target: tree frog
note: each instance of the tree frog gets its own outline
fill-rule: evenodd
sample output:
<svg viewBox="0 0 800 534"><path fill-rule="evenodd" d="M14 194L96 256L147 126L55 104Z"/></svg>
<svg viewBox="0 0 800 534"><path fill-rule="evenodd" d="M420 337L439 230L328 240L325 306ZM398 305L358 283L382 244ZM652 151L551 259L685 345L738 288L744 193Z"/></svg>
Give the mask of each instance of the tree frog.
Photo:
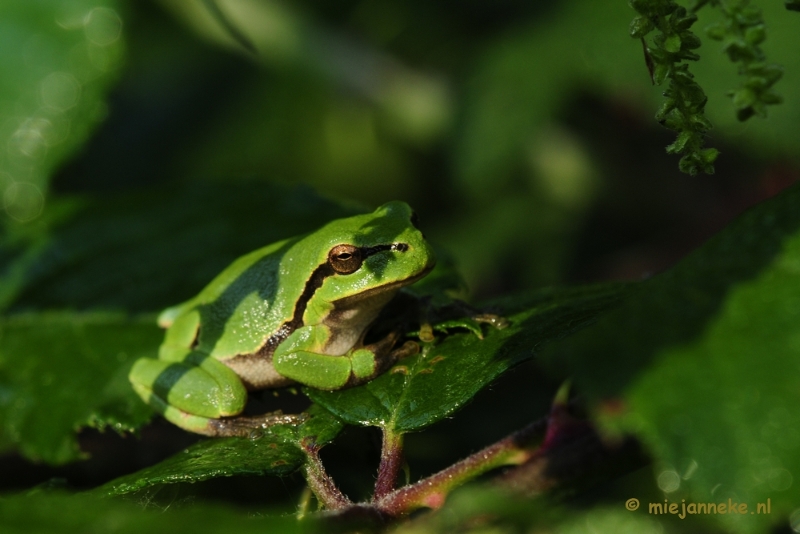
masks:
<svg viewBox="0 0 800 534"><path fill-rule="evenodd" d="M249 391L286 386L296 383L330 391L368 382L392 366L397 359L416 351L416 344L410 341L395 349L400 332L392 332L375 343L364 345L364 335L379 313L401 288L429 274L435 263L433 250L420 232L414 212L404 202L390 202L372 213L336 220L309 234L274 243L237 259L206 286L196 297L160 313L158 324L167 329L157 357L137 359L128 377L140 397L180 428L211 436L246 435L254 428L264 426L290 416L241 417Z"/></svg>

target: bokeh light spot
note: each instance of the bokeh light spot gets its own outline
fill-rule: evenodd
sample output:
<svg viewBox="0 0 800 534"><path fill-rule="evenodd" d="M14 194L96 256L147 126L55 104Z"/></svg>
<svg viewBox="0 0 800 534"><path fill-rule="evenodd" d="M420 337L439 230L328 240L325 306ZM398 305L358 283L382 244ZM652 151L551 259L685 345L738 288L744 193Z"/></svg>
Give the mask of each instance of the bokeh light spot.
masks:
<svg viewBox="0 0 800 534"><path fill-rule="evenodd" d="M660 489L666 493L670 493L675 491L680 488L681 477L675 470L665 470L658 475L657 480L657 484Z"/></svg>
<svg viewBox="0 0 800 534"><path fill-rule="evenodd" d="M46 130L51 126L49 120L38 118L28 118L20 126L12 135L8 143L8 150L11 156L17 156L21 155L27 158L35 160L43 157L47 151L47 143L45 137Z"/></svg>
<svg viewBox="0 0 800 534"><path fill-rule="evenodd" d="M120 38L122 29L122 20L114 9L102 7L96 7L89 12L84 21L84 32L87 39L92 43L99 46L108 46L112 44Z"/></svg>
<svg viewBox="0 0 800 534"><path fill-rule="evenodd" d="M21 222L27 222L39 216L44 206L44 196L39 188L34 184L23 182L15 182L6 187L3 197L4 208L7 214L12 218Z"/></svg>
<svg viewBox="0 0 800 534"><path fill-rule="evenodd" d="M771 489L777 491L783 491L789 489L793 483L793 475L786 469L782 468L772 470L769 475L769 484Z"/></svg>
<svg viewBox="0 0 800 534"><path fill-rule="evenodd" d="M790 516L789 520L789 524L791 528L794 532L800 532L800 508L793 510Z"/></svg>
<svg viewBox="0 0 800 534"><path fill-rule="evenodd" d="M54 72L47 76L41 83L41 95L43 103L48 107L58 111L65 111L75 106L78 102L80 96L81 86L74 76L65 72Z"/></svg>

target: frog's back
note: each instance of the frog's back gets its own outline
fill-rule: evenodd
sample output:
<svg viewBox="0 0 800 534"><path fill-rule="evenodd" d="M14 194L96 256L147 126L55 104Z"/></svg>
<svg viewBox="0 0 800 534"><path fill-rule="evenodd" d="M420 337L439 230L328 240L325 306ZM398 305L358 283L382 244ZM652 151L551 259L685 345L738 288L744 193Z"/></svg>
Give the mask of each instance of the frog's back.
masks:
<svg viewBox="0 0 800 534"><path fill-rule="evenodd" d="M194 347L216 358L223 360L242 354L256 352L275 331L292 316L293 308L290 304L294 299L289 294L297 289L282 280L281 264L286 253L300 238L294 238L272 244L240 257L219 274L196 296L188 301L165 310L159 316L159 326L168 327L182 315L195 313L199 314L199 324Z"/></svg>

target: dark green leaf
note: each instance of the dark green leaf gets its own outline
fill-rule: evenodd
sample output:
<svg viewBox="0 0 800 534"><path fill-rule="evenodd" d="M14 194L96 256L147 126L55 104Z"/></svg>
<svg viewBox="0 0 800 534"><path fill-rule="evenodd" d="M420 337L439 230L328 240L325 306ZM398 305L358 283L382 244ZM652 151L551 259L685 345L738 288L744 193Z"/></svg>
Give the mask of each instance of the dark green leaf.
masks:
<svg viewBox="0 0 800 534"><path fill-rule="evenodd" d="M304 187L291 187L258 182L197 182L153 188L131 194L86 199L66 223L58 224L52 236L46 239L34 259L21 255L15 260L25 267L22 284L15 301L16 309L66 308L81 309L100 307L133 311L157 311L191 297L238 256L284 238L311 231L332 219L354 213Z"/></svg>
<svg viewBox="0 0 800 534"><path fill-rule="evenodd" d="M444 250L436 248L436 265L433 271L422 279L405 290L419 298L429 297L432 305L437 306L443 306L455 299L465 300L468 294L468 290L465 281L456 268L453 258Z"/></svg>
<svg viewBox="0 0 800 534"><path fill-rule="evenodd" d="M593 400L594 408L607 429L634 433L646 442L658 461L659 470L678 480L680 491L669 496L702 502L712 496L721 502L729 497L754 509L757 503L771 499L772 515L716 516L736 531L762 530L783 514L788 514L800 501L800 488L795 479L800 470L800 392L796 381L800 367L800 305L800 186L795 186L750 211L672 269L641 284L636 294L590 327L546 352L543 359L566 375L573 376L579 390Z"/></svg>
<svg viewBox="0 0 800 534"><path fill-rule="evenodd" d="M167 509L144 509L140 506L114 499L94 497L86 494L43 493L36 492L28 495L16 495L0 498L0 531L7 533L29 533L33 534L107 532L119 534L140 534L144 532L155 534L174 534L180 532L259 534L270 532L292 533L301 531L301 525L295 517L259 515L255 517L235 511L217 504L205 503L201 506L186 508L172 506Z"/></svg>
<svg viewBox="0 0 800 534"><path fill-rule="evenodd" d="M670 73L671 68L669 64L659 63L655 65L653 73L653 83L656 85L661 85Z"/></svg>
<svg viewBox="0 0 800 534"><path fill-rule="evenodd" d="M15 445L29 458L54 463L61 463L76 459L80 456L74 436L75 429L88 424L100 427L110 426L119 432L139 427L150 418L151 410L136 397L127 380L128 371L134 360L141 356L155 354L162 336L152 316L130 319L121 314L103 313L78 314L65 312L13 316L0 321L0 441L4 446Z"/></svg>
<svg viewBox="0 0 800 534"><path fill-rule="evenodd" d="M118 495L140 490L154 485L184 482L192 483L218 477L280 475L291 473L303 464L305 457L299 446L300 441L311 440L320 447L333 439L344 425L325 410L313 405L308 412L311 418L299 426L279 425L265 431L254 431L252 438L220 438L203 440L170 458L156 465L112 481L97 490L101 494Z"/></svg>
<svg viewBox="0 0 800 534"><path fill-rule="evenodd" d="M681 34L682 42L682 46L685 50L688 49L695 49L701 47L701 41L694 33L690 32L685 32Z"/></svg>
<svg viewBox="0 0 800 534"><path fill-rule="evenodd" d="M379 426L402 432L417 430L433 423L452 413L469 401L477 392L513 366L532 357L548 342L580 329L593 320L595 316L615 303L622 292L622 286L614 285L575 289L545 290L526 299L510 299L497 305L506 312L512 325L503 330L490 329L483 341L468 333L452 335L435 345L426 347L421 355L402 361L389 372L365 385L347 390L328 392L305 388L305 394L346 422L353 424Z"/></svg>

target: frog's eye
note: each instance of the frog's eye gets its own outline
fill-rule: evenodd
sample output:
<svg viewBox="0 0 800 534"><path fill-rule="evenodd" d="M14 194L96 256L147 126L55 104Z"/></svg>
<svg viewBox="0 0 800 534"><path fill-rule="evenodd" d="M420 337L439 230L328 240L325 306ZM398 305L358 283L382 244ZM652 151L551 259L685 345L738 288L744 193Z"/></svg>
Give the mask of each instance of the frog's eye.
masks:
<svg viewBox="0 0 800 534"><path fill-rule="evenodd" d="M358 247L351 245L344 244L333 247L328 254L328 262L335 272L339 274L350 274L356 271L361 267L363 260L361 251Z"/></svg>

